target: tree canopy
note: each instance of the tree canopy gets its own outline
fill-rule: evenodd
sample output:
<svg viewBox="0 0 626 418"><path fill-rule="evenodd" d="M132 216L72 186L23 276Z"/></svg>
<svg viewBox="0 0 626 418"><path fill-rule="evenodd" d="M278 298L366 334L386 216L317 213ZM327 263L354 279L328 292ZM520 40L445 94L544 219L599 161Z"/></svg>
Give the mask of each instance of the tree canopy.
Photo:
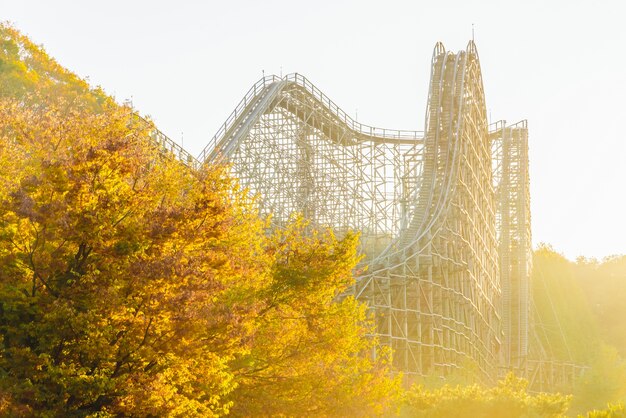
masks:
<svg viewBox="0 0 626 418"><path fill-rule="evenodd" d="M375 414L389 407L398 390L398 380L390 377L386 356L368 356L376 342L363 306L350 297L337 299L354 280L352 271L358 261L355 234L338 239L328 230L305 235L306 222L296 218L286 229L269 235L266 220L259 219L254 201L228 175L227 167L210 165L192 171L150 141L148 124L139 124L128 109L120 106L50 60L44 52L8 25L3 25L0 70L0 341L0 407L5 415L70 416L203 416L304 413L308 415Z"/></svg>

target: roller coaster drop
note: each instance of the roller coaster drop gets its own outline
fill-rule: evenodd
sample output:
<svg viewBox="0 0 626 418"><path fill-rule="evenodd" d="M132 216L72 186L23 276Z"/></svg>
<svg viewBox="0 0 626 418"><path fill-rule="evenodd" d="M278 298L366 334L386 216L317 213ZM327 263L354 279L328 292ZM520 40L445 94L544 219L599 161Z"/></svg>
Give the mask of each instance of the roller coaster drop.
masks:
<svg viewBox="0 0 626 418"><path fill-rule="evenodd" d="M424 132L381 129L357 123L300 74L265 77L256 83L196 160L158 133L156 138L190 165L227 160L242 185L260 196L261 212L271 214L276 227L286 222L294 212L302 213L314 225L331 227L339 235L350 229L360 231L365 268L350 292L373 310L379 342L393 348L393 365L407 376L446 375L457 369L475 370L486 381L492 381L509 368L529 378L536 388L572 381L581 368L549 362L538 344L533 350L530 279L532 257L530 223L527 126L525 121L509 126L503 121L488 126L479 59L475 45L471 40L464 52L448 53L440 42L434 48Z"/></svg>

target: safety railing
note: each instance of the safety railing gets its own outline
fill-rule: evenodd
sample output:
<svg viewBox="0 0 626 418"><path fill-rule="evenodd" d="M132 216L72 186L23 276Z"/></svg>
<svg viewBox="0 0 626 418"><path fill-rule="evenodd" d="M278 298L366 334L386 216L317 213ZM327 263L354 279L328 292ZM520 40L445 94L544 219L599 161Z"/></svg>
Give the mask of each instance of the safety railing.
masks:
<svg viewBox="0 0 626 418"><path fill-rule="evenodd" d="M184 164L192 168L198 168L202 165L197 159L180 145L171 139L155 127L154 124L133 111L132 116L138 123L142 124L150 129L149 134L150 137L154 143L167 153Z"/></svg>
<svg viewBox="0 0 626 418"><path fill-rule="evenodd" d="M280 77L273 75L264 77L255 83L246 94L226 120L220 127L216 134L211 139L198 156L197 160L204 163L219 141L225 134L253 100L255 98L264 91L269 84L282 80Z"/></svg>
<svg viewBox="0 0 626 418"><path fill-rule="evenodd" d="M387 140L418 140L423 138L423 131L399 130L380 128L360 123L352 118L319 89L305 77L298 73L294 73L281 78L275 75L263 77L251 87L233 111L198 156L197 160L201 163L205 162L217 145L254 100L258 96L267 91L269 85L277 82L292 83L302 88L332 113L334 117L343 123L349 129L355 132L358 136L362 136Z"/></svg>
<svg viewBox="0 0 626 418"><path fill-rule="evenodd" d="M305 77L297 73L284 76L283 80L290 81L307 90L310 94L327 108L350 129L362 135L387 139L403 139L407 140L414 139L421 139L424 133L420 131L406 130L386 129L363 124L355 120L346 113L326 95Z"/></svg>

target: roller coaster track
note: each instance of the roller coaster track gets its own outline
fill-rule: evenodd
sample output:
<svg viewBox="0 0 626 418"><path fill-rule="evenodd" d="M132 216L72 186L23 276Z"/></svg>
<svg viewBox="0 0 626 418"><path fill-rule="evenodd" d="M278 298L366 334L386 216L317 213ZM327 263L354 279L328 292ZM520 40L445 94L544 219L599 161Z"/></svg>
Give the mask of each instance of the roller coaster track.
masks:
<svg viewBox="0 0 626 418"><path fill-rule="evenodd" d="M234 177L253 194L259 196L261 214L272 215L273 224L279 228L295 213L302 213L314 226L331 227L339 236L349 230L359 230L364 259L360 274L350 293L368 305L375 319L379 343L393 348L393 365L407 376L446 375L458 370L474 370L486 381L493 381L503 369L515 370L527 376L559 376L552 361L548 373L542 358L529 359L529 337L531 330L530 270L532 257L528 181L528 133L525 121L508 127L504 121L488 126L479 57L473 41L464 50L452 54L438 42L433 53L424 132L378 128L356 122L302 75L268 76L255 83L196 160L155 130L154 139L192 168L209 162L228 161Z"/></svg>

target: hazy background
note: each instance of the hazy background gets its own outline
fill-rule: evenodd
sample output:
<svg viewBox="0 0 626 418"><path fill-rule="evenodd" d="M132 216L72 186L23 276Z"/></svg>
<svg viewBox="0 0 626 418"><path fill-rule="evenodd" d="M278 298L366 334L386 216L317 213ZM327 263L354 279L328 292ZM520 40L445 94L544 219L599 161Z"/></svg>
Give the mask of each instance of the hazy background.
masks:
<svg viewBox="0 0 626 418"><path fill-rule="evenodd" d="M623 1L437 1L202 1L68 1L0 0L0 19L12 22L65 66L122 101L132 98L135 107L155 120L160 129L197 155L250 87L262 74L299 72L306 76L348 113L369 125L390 128L423 130L432 48L440 39L449 50L464 49L472 34L472 23L481 60L488 109L493 121L504 119L511 123L528 118L530 133L531 188L534 243L548 242L571 259L579 255L601 257L626 251L626 140L623 127L626 114L626 51L625 6Z"/></svg>

